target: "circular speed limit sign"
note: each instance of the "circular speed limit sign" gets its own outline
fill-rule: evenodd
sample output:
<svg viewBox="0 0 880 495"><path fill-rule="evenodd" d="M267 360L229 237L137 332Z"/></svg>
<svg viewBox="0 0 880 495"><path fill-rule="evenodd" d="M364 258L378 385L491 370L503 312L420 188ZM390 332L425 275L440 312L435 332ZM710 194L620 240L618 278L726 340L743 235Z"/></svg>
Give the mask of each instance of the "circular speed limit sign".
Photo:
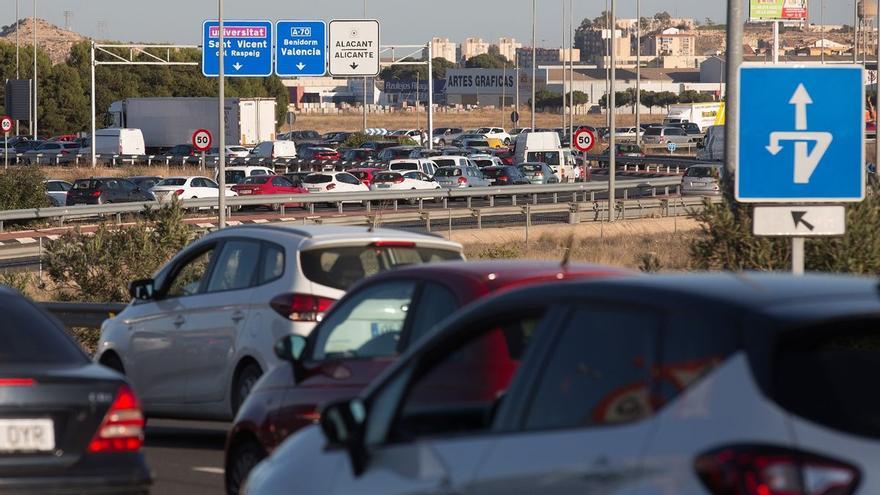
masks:
<svg viewBox="0 0 880 495"><path fill-rule="evenodd" d="M596 140L594 133L588 129L581 129L576 131L573 138L573 145L579 152L588 152L594 147Z"/></svg>
<svg viewBox="0 0 880 495"><path fill-rule="evenodd" d="M192 136L192 143L194 148L198 151L203 152L207 151L211 148L212 142L212 135L209 130L203 129L199 129L194 132Z"/></svg>
<svg viewBox="0 0 880 495"><path fill-rule="evenodd" d="M4 115L4 116L0 117L0 129L5 133L9 133L13 127L13 123L12 119L8 116Z"/></svg>

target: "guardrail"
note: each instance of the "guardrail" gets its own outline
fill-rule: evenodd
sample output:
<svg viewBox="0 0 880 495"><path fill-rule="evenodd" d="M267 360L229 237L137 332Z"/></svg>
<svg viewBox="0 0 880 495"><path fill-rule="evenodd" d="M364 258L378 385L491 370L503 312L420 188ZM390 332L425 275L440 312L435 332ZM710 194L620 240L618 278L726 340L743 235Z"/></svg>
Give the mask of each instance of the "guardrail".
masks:
<svg viewBox="0 0 880 495"><path fill-rule="evenodd" d="M342 214L345 203L361 203L370 211L373 203L391 202L397 210L398 201L418 202L420 209L426 198L442 201L445 209L451 200L464 199L470 208L472 198L487 197L490 205L494 207L495 197L512 197L514 206L518 197L531 197L536 205L539 195L553 195L553 203L558 202L560 195L570 195L575 203L578 197L595 199L595 193L607 190L607 183L595 182L539 185L477 187L457 189L439 189L425 190L349 192L306 194L237 196L226 198L228 208L262 205L278 205L283 214L284 205L292 203L304 205L312 214L316 203L336 204L338 211ZM57 220L62 223L70 218L133 213L160 206L156 201L118 204L84 205L0 211L0 233L7 222L12 221L45 219ZM652 188L655 196L657 188L664 188L664 194L668 194L670 189L681 184L678 177L644 179L623 179L616 182L616 189L620 190ZM211 208L217 206L217 198L191 199L181 201L183 208Z"/></svg>
<svg viewBox="0 0 880 495"><path fill-rule="evenodd" d="M56 317L68 328L100 328L102 324L105 320L113 317L124 309L128 305L124 303L93 303L71 302L41 302L40 305Z"/></svg>

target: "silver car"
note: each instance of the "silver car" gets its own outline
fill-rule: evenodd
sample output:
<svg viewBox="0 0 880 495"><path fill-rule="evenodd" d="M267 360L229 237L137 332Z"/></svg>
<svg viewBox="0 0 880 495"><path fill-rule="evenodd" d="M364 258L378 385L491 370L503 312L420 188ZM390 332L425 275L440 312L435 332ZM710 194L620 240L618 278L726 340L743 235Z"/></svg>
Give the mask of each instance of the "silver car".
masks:
<svg viewBox="0 0 880 495"><path fill-rule="evenodd" d="M531 183L537 185L560 183L559 179L550 167L546 163L540 162L527 162L517 165L517 166Z"/></svg>
<svg viewBox="0 0 880 495"><path fill-rule="evenodd" d="M646 130L642 138L643 144L666 144L670 143L681 144L696 142L696 138L687 134L684 130L679 127L651 127Z"/></svg>
<svg viewBox="0 0 880 495"><path fill-rule="evenodd" d="M721 195L721 181L724 176L724 166L720 164L699 164L690 166L686 171L682 178L680 192L684 196L690 195L711 196L716 196Z"/></svg>
<svg viewBox="0 0 880 495"><path fill-rule="evenodd" d="M150 417L231 420L262 372L279 363L272 348L277 340L292 333L306 336L323 316L324 312L354 284L372 274L400 265L463 258L461 245L440 238L394 230L330 226L295 226L287 223L268 226L239 226L212 232L184 249L150 279L131 283L132 303L119 314L104 323L95 360L126 375L142 402L145 415Z"/></svg>
<svg viewBox="0 0 880 495"><path fill-rule="evenodd" d="M487 187L491 184L489 180L485 178L479 168L471 165L463 166L441 167L434 176L434 179L441 187L449 189L479 187Z"/></svg>

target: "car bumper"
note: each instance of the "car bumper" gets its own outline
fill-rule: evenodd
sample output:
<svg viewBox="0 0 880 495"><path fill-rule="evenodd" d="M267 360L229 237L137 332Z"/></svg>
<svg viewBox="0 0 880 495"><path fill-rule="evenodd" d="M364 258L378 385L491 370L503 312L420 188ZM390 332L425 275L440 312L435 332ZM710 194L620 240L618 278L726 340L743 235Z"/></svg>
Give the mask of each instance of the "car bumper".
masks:
<svg viewBox="0 0 880 495"><path fill-rule="evenodd" d="M40 495L50 493L56 495L75 495L134 494L150 494L150 480L134 480L125 478L99 477L82 478L78 477L63 477L61 478L39 478L15 480L9 483L0 481L0 492L7 495Z"/></svg>

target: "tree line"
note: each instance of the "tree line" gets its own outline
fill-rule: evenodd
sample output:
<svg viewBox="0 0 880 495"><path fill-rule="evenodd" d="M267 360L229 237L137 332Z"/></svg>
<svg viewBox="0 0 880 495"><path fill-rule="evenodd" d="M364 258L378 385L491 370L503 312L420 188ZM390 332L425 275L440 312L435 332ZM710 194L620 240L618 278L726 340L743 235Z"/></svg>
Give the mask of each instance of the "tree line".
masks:
<svg viewBox="0 0 880 495"><path fill-rule="evenodd" d="M38 130L40 135L47 136L88 131L90 124L90 43L82 42L74 45L68 58L64 63L53 65L44 49L37 49L38 89ZM96 111L97 127L109 125L108 109L111 102L132 97L217 97L219 80L203 76L199 65L185 66L132 66L96 66ZM280 127L284 121L289 101L288 92L277 76L261 78L226 78L226 97L276 97L276 121ZM0 42L0 68L4 79L16 78L14 44ZM20 79L30 79L33 75L33 56L31 47L20 51ZM171 52L171 60L179 62L201 62L201 52L197 49L182 49ZM4 105L5 87L0 84L0 105ZM119 50L119 55L128 58L128 50ZM23 122L22 134L26 134L27 122Z"/></svg>
<svg viewBox="0 0 880 495"><path fill-rule="evenodd" d="M681 104L712 102L716 101L713 95L692 90L687 90L680 93L676 93L669 91L664 91L658 92L642 90L640 93L641 97L641 105L652 111L654 107L668 108L670 105ZM615 107L619 108L627 106L634 106L636 104L635 89L631 88L624 91L615 92ZM603 95L598 102L599 106L603 108L608 108L607 96Z"/></svg>

